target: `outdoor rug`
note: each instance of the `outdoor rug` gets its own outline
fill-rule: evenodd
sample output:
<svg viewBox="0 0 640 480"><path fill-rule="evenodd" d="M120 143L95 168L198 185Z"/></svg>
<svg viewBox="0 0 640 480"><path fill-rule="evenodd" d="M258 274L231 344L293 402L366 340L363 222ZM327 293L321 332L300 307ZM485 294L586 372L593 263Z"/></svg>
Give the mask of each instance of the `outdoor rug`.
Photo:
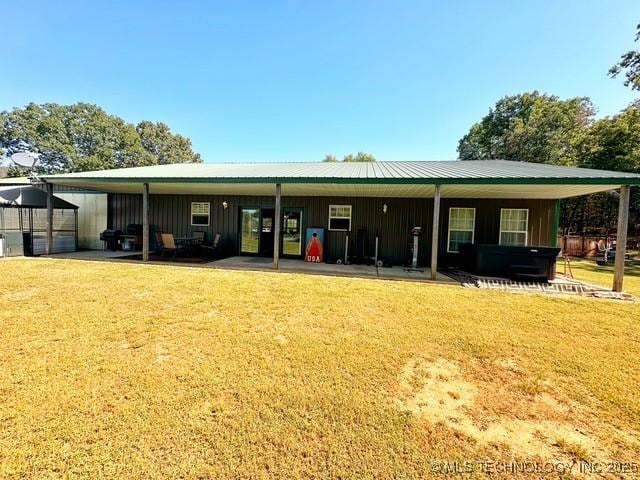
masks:
<svg viewBox="0 0 640 480"><path fill-rule="evenodd" d="M447 275L460 282L464 287L490 289L517 292L524 292L554 294L564 294L632 301L637 300L631 294L615 292L605 289L606 288L587 284L573 280L568 280L565 282L553 282L548 283L528 282L520 282L508 279L493 277L487 277L477 276L457 269L453 269L446 272Z"/></svg>

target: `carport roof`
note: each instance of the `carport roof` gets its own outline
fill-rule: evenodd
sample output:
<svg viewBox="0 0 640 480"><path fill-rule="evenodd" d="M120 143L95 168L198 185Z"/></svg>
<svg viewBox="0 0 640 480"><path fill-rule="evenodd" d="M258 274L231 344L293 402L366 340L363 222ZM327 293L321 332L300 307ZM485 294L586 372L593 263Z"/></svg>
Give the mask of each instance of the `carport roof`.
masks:
<svg viewBox="0 0 640 480"><path fill-rule="evenodd" d="M44 191L32 186L0 186L0 207L8 208L47 208L47 195ZM77 209L77 206L58 197L53 196L53 209Z"/></svg>
<svg viewBox="0 0 640 480"><path fill-rule="evenodd" d="M150 183L151 193L203 193L272 194L274 183L282 183L284 195L326 195L407 196L432 197L434 185L442 185L444 196L461 196L483 198L517 196L521 192L527 198L560 198L614 189L622 185L640 185L640 174L501 160L479 160L474 161L417 161L405 162L321 163L175 164L42 176L44 180L55 184L113 192L140 192L143 183Z"/></svg>

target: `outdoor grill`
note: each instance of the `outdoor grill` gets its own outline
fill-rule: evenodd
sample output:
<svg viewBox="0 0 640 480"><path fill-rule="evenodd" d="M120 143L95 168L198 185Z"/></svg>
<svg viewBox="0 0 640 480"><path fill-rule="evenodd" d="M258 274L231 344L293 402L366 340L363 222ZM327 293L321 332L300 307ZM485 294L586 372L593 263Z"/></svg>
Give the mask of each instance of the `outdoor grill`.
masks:
<svg viewBox="0 0 640 480"><path fill-rule="evenodd" d="M122 250L129 250L141 249L142 245L142 240L143 226L140 224L128 224L125 229L125 233L120 236Z"/></svg>
<svg viewBox="0 0 640 480"><path fill-rule="evenodd" d="M136 236L141 238L142 237L143 229L143 225L141 224L128 224L125 230L127 235L129 235Z"/></svg>
<svg viewBox="0 0 640 480"><path fill-rule="evenodd" d="M105 242L107 248L115 252L119 248L119 244L123 233L121 230L111 229L105 229L100 235L100 240Z"/></svg>

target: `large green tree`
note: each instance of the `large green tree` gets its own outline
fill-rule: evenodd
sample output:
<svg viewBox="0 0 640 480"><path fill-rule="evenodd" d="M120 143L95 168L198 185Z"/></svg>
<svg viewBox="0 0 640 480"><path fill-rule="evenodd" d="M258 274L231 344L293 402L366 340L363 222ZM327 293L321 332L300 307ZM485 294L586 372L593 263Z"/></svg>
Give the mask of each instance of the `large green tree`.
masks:
<svg viewBox="0 0 640 480"><path fill-rule="evenodd" d="M142 121L135 127L140 137L143 146L145 150L154 156L158 164L185 163L196 163L202 161L200 155L192 151L191 141L187 138L180 135L172 133L169 127L163 123L156 123L148 121Z"/></svg>
<svg viewBox="0 0 640 480"><path fill-rule="evenodd" d="M579 166L591 168L640 173L640 101L636 101L617 115L600 119L590 125L582 145ZM616 195L608 193L565 200L560 222L567 231L583 233L606 233L615 229L617 222L617 209L618 203ZM633 188L631 192L630 221L630 231L640 232L640 190Z"/></svg>
<svg viewBox="0 0 640 480"><path fill-rule="evenodd" d="M580 166L603 169L640 173L640 100L633 103L616 115L597 120L589 127L581 150Z"/></svg>
<svg viewBox="0 0 640 480"><path fill-rule="evenodd" d="M348 154L343 157L342 162L375 162L376 160L375 156L372 154L364 152L359 152L356 154ZM324 157L323 162L333 163L339 161L335 155L329 154Z"/></svg>
<svg viewBox="0 0 640 480"><path fill-rule="evenodd" d="M137 127L116 116L108 114L98 106L84 103L61 105L53 103L39 104L32 103L23 108L18 108L0 113L0 154L10 155L19 151L32 151L40 154L39 172L50 173L82 171L181 162L201 162L200 156L192 151L190 140L172 133L166 125L142 121ZM14 168L12 174L24 173Z"/></svg>
<svg viewBox="0 0 640 480"><path fill-rule="evenodd" d="M562 100L557 97L533 92L504 98L497 102L496 106L460 140L458 150L461 160L487 159L503 159L633 172L640 172L640 100L616 115L595 120L593 107L589 99L581 98ZM562 202L561 225L564 231L588 234L607 234L616 227L618 201L614 194L606 193L568 199ZM632 189L630 231L640 231L640 195L637 189Z"/></svg>
<svg viewBox="0 0 640 480"><path fill-rule="evenodd" d="M613 66L608 72L614 78L624 71L625 77L624 84L635 90L640 90L640 51L636 50L631 50L622 55L618 63ZM636 28L635 42L640 41L640 24L638 24Z"/></svg>
<svg viewBox="0 0 640 480"><path fill-rule="evenodd" d="M584 140L585 128L592 121L595 111L589 98L576 98L565 100L535 91L501 98L482 120L471 127L470 131L459 142L458 149L459 159L464 160L489 159L502 159L554 164L575 165L579 160L579 149Z"/></svg>

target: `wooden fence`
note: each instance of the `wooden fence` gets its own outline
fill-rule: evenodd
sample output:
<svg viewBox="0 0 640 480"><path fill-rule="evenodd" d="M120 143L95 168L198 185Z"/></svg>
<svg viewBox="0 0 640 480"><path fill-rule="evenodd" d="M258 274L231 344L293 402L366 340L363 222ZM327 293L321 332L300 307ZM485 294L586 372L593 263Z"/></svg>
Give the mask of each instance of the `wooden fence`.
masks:
<svg viewBox="0 0 640 480"><path fill-rule="evenodd" d="M602 236L563 235L558 237L558 245L564 254L569 256L584 257L590 258L603 255L606 246L611 247L615 245L615 236L606 237ZM640 238L630 238L627 243L627 250L631 250L636 251L640 249Z"/></svg>

